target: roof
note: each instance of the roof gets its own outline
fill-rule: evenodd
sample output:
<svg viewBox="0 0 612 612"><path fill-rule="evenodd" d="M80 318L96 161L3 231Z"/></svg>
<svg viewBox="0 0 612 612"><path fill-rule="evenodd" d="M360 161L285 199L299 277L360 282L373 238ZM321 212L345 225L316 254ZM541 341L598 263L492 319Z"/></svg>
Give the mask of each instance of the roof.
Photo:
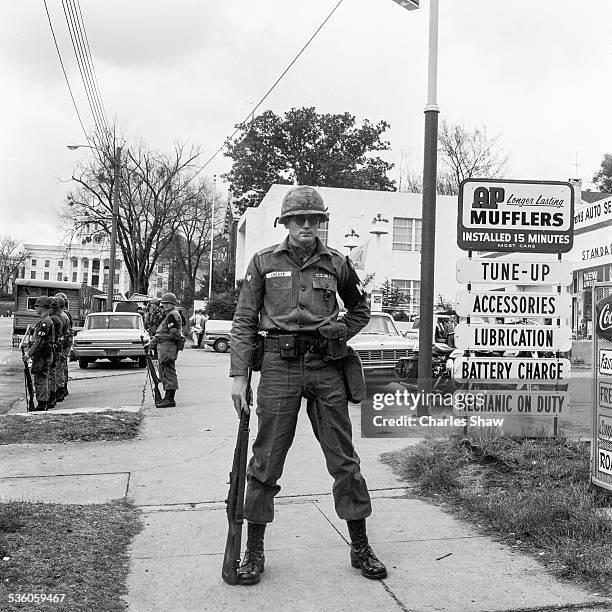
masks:
<svg viewBox="0 0 612 612"><path fill-rule="evenodd" d="M581 191L581 199L585 202L589 203L593 203L600 200L612 197L611 193L598 192L590 191Z"/></svg>
<svg viewBox="0 0 612 612"><path fill-rule="evenodd" d="M69 289L80 290L83 285L79 282L59 281L29 279L28 279L16 279L15 284L19 286L42 287L58 289Z"/></svg>

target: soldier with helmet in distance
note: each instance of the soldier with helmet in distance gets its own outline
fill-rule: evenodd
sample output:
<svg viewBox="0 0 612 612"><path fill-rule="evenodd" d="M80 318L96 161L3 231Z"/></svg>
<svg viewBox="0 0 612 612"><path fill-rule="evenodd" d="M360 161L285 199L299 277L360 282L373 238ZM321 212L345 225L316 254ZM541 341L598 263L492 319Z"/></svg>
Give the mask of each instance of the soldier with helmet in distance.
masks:
<svg viewBox="0 0 612 612"><path fill-rule="evenodd" d="M24 355L24 359L32 358L32 371L36 396L38 401L36 411L47 411L49 396L49 373L53 358L53 346L55 342L54 324L50 316L51 300L48 296L39 296L35 303L35 308L40 320L36 325L33 332L33 342Z"/></svg>
<svg viewBox="0 0 612 612"><path fill-rule="evenodd" d="M67 331L64 335L62 345L62 354L61 367L58 375L56 393L56 401L61 402L68 394L68 363L72 341L74 335L73 328L73 321L72 316L68 307L68 299L65 293L61 292L54 295L58 302L60 315L62 318Z"/></svg>
<svg viewBox="0 0 612 612"><path fill-rule="evenodd" d="M317 236L319 223L329 218L320 192L312 187L300 186L289 189L282 202L279 221L288 229L288 236L279 244L258 251L253 257L247 270L233 321L231 351L232 400L237 413L250 410L246 399L248 367L253 365L262 369L257 394L258 431L247 472L247 488L244 511L248 524L246 553L238 572L238 582L245 585L258 583L264 567L263 539L266 526L274 518L274 498L281 488L278 484L289 448L293 440L302 398L307 399L307 411L314 433L322 448L328 469L334 480L333 491L336 513L347 522L351 541L350 561L366 578L379 579L386 577L386 567L377 559L368 542L365 520L371 513L370 496L359 466L360 461L353 447L345 384L338 361L347 353L346 340L358 333L368 323L370 312L358 278L349 260L336 250L326 247ZM259 364L251 364L253 343L263 335L263 361ZM340 296L347 310L342 322L337 321L339 310L336 293Z"/></svg>
<svg viewBox="0 0 612 612"><path fill-rule="evenodd" d="M161 402L156 403L156 407L175 407L175 393L178 388L178 381L175 364L179 351L184 347L185 339L182 333L182 324L180 315L177 309L178 301L174 293L165 293L160 300L164 312L164 316L151 340L151 348L157 349L160 378L165 391L165 395Z"/></svg>

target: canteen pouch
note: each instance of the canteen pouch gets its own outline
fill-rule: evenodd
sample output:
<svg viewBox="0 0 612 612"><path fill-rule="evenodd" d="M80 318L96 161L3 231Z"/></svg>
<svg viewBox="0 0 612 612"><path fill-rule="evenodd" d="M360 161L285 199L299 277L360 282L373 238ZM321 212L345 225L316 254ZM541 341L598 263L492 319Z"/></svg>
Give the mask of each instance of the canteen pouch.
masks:
<svg viewBox="0 0 612 612"><path fill-rule="evenodd" d="M348 400L352 403L360 403L366 399L366 387L364 374L361 361L359 356L352 347L348 346L347 354L340 362L340 367L343 378Z"/></svg>
<svg viewBox="0 0 612 612"><path fill-rule="evenodd" d="M297 338L295 334L278 334L278 345L279 351L281 358L286 359L290 359L294 358L298 356L297 347Z"/></svg>
<svg viewBox="0 0 612 612"><path fill-rule="evenodd" d="M252 350L252 370L256 372L262 371L261 370L264 354L264 336L258 334L253 345Z"/></svg>
<svg viewBox="0 0 612 612"><path fill-rule="evenodd" d="M320 351L324 361L328 361L342 359L347 356L348 352L347 340L348 332L347 326L343 323L332 323L322 327L318 330L323 339L320 343Z"/></svg>
<svg viewBox="0 0 612 612"><path fill-rule="evenodd" d="M180 340L177 343L177 348L180 352L181 351L184 349L186 343L186 339L184 335L182 335Z"/></svg>

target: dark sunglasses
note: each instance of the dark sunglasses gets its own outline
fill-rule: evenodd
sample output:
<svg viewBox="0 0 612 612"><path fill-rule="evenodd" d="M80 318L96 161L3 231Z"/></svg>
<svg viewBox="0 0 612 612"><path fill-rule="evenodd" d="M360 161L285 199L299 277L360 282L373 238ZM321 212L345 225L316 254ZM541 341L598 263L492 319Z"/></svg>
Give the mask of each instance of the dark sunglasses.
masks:
<svg viewBox="0 0 612 612"><path fill-rule="evenodd" d="M298 225L303 226L307 220L310 226L314 226L319 225L321 219L319 215L295 215L290 218Z"/></svg>

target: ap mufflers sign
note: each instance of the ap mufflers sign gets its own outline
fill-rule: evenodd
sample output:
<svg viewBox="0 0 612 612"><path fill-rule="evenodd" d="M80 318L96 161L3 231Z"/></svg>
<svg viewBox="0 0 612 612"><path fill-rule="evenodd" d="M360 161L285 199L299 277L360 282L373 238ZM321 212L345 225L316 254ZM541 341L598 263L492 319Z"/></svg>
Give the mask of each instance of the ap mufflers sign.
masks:
<svg viewBox="0 0 612 612"><path fill-rule="evenodd" d="M595 331L597 337L605 340L612 341L612 293L597 302L595 306L596 314L596 326Z"/></svg>
<svg viewBox="0 0 612 612"><path fill-rule="evenodd" d="M460 184L457 243L462 250L506 252L557 253L569 252L573 245L574 207L574 189L570 183L555 181L523 181L488 179L467 179Z"/></svg>

